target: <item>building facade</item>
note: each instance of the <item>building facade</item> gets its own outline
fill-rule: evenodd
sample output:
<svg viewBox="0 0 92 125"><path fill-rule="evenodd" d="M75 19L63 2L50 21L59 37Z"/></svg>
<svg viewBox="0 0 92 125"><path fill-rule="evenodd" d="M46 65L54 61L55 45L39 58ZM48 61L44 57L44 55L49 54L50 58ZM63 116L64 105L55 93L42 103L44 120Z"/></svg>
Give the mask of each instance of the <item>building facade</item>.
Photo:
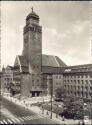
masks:
<svg viewBox="0 0 92 125"><path fill-rule="evenodd" d="M19 89L21 95L24 96L30 96L28 97L34 96L38 96L43 95L41 94L47 95L51 93L51 91L53 91L53 95L55 95L55 89L63 87L66 91L66 95L69 96L81 98L91 98L92 90L92 64L76 66L67 66L59 57L52 55L48 55L42 54L42 27L39 23L40 19L38 15L32 10L32 11L26 18L26 24L24 28L23 35L24 39L23 44L23 50L22 55L17 55L15 61L14 65L13 78L15 84L15 88L17 85L18 91ZM50 88L53 87L53 89Z"/></svg>
<svg viewBox="0 0 92 125"><path fill-rule="evenodd" d="M1 88L3 92L9 92L10 94L10 90L13 83L13 67L9 66L8 65L5 69L3 66L2 72L1 83Z"/></svg>
<svg viewBox="0 0 92 125"><path fill-rule="evenodd" d="M21 95L26 96L38 96L42 94L45 94L45 96L48 92L47 78L47 74L44 74L42 71L43 66L48 67L46 66L61 67L66 66L66 64L60 59L57 56L49 55L42 54L42 26L39 25L39 21L40 19L38 15L32 10L32 11L26 18L26 26L24 28L23 34L24 38L23 45L23 50L22 55L20 55L16 56L15 62L14 65L14 80L16 84L18 80L20 84L20 91Z"/></svg>
<svg viewBox="0 0 92 125"><path fill-rule="evenodd" d="M92 97L92 64L88 64L88 65L72 66L67 68L63 74L63 78L64 88L66 89L67 95L67 96L71 96L80 98L84 98L91 99Z"/></svg>

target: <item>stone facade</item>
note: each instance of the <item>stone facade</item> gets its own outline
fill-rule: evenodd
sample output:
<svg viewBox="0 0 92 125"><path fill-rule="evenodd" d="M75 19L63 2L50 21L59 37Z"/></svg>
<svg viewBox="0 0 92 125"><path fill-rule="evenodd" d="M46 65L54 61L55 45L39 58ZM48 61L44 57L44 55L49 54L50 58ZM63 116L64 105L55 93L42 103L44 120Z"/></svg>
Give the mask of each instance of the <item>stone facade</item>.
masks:
<svg viewBox="0 0 92 125"><path fill-rule="evenodd" d="M30 93L32 86L30 83L32 82L32 79L30 74L21 74L21 95L24 96L31 96Z"/></svg>
<svg viewBox="0 0 92 125"><path fill-rule="evenodd" d="M55 94L55 89L57 88L64 87L66 90L67 97L68 96L76 97L81 98L91 98L92 90L92 64L76 66L67 66L59 57L51 55L48 55L42 54L42 28L39 24L39 17L32 9L32 11L26 18L26 25L24 28L23 34L24 38L23 45L23 50L22 55L18 56L16 56L14 67L14 79L15 83L19 83L18 85L19 85L21 95L26 96L39 96L42 94L46 95L51 94L52 91L54 96ZM18 87L17 84L14 85Z"/></svg>
<svg viewBox="0 0 92 125"><path fill-rule="evenodd" d="M46 95L48 94L48 90L47 77L48 75L43 73L42 68L43 64L46 68L46 66L57 66L59 67L66 66L66 64L56 56L48 55L43 55L42 52L42 28L39 24L39 17L32 9L32 11L26 18L26 26L24 28L23 34L24 38L23 45L23 51L21 56L16 56L15 62L14 65L14 77L15 83L20 83L20 91L21 95L26 96L33 96ZM17 84L16 85L17 87Z"/></svg>
<svg viewBox="0 0 92 125"><path fill-rule="evenodd" d="M27 16L32 16L29 18L27 17L26 22L26 26L24 28L24 43L23 52L22 54L27 61L29 66L29 71L32 75L32 73L34 74L41 73L41 63L42 47L42 28L39 24L39 19L37 15L32 11L32 13ZM36 16L37 16L37 18L33 18Z"/></svg>
<svg viewBox="0 0 92 125"><path fill-rule="evenodd" d="M2 72L1 83L1 88L3 92L10 92L11 87L13 83L13 67L9 66L8 65L5 69L3 66Z"/></svg>
<svg viewBox="0 0 92 125"><path fill-rule="evenodd" d="M67 94L66 92L67 96L71 96L81 98L85 98L89 99L92 98L92 66L91 64L89 68L88 65L83 65L83 67L81 68L77 66L75 66L75 70L74 70L71 68L73 70L67 71L66 70L64 74L63 72L63 76L64 82L63 80L64 86L65 90L66 88Z"/></svg>
<svg viewBox="0 0 92 125"><path fill-rule="evenodd" d="M63 83L63 74L54 74L53 77L53 95L55 95L55 90L58 88L60 88L64 86Z"/></svg>
<svg viewBox="0 0 92 125"><path fill-rule="evenodd" d="M39 24L39 18L33 11L27 16L26 21L26 26L24 28L24 44L22 56L25 58L26 58L27 64L28 62L29 74L30 72L29 79L28 76L25 77L24 75L22 78L23 79L21 83L22 85L23 83L22 87L23 85L25 86L29 86L28 90L22 91L22 93L26 91L26 94L29 93L29 95L35 96L35 92L38 96L39 95L41 91L42 93L41 82L42 84L41 69L41 63L42 47L42 28ZM28 79L28 80L27 82L27 77ZM30 87L31 85L31 89Z"/></svg>

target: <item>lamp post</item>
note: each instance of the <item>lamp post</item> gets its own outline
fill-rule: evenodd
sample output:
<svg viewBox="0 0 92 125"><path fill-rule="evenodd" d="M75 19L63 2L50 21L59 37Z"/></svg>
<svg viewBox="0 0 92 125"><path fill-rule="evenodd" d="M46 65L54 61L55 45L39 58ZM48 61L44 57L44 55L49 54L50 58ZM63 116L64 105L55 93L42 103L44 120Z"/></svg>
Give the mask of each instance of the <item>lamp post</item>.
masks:
<svg viewBox="0 0 92 125"><path fill-rule="evenodd" d="M85 112L87 109L87 104L85 102L83 106L84 113L83 122L85 122Z"/></svg>
<svg viewBox="0 0 92 125"><path fill-rule="evenodd" d="M52 75L50 75L47 77L48 81L48 90L51 97L50 99L51 103L51 114L50 118L52 119L52 105L53 93L53 82Z"/></svg>
<svg viewBox="0 0 92 125"><path fill-rule="evenodd" d="M91 125L92 125L92 94L91 92L91 97L90 108L90 115Z"/></svg>
<svg viewBox="0 0 92 125"><path fill-rule="evenodd" d="M90 102L90 115L91 125L92 125L92 118L91 120L92 116L92 104Z"/></svg>

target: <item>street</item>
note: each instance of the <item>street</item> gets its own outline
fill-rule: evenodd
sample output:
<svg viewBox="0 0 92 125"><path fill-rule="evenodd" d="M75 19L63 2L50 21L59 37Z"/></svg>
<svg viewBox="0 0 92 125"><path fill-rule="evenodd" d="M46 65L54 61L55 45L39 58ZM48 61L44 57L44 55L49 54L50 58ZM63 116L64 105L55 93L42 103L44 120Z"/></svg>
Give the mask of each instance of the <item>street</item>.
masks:
<svg viewBox="0 0 92 125"><path fill-rule="evenodd" d="M32 111L30 111L27 109L25 109L25 108L15 104L14 103L9 101L6 99L2 97L1 97L0 101L1 105L0 118L0 124L15 124L13 123L18 124L18 123L21 124L58 124L56 123L52 120L49 119L45 117L43 117L37 114Z"/></svg>

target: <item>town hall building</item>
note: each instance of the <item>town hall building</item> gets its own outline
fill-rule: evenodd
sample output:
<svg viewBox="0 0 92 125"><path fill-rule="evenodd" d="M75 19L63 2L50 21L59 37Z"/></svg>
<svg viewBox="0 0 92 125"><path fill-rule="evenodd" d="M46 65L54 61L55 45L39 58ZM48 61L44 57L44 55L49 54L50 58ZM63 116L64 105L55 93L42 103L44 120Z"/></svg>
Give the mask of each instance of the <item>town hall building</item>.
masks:
<svg viewBox="0 0 92 125"><path fill-rule="evenodd" d="M17 55L15 60L13 74L13 82L17 89L16 91L19 91L22 96L27 96L31 97L32 96L49 95L51 92L51 87L53 90L53 96L55 93L55 89L64 87L63 88L66 90L66 95L69 96L81 98L92 98L92 64L79 65L75 66L67 66L59 57L52 55L48 55L42 54L42 27L39 23L40 19L38 15L32 10L32 11L26 18L26 24L23 30L23 50L22 55Z"/></svg>
<svg viewBox="0 0 92 125"><path fill-rule="evenodd" d="M29 95L36 96L40 96L38 95L43 93L46 94L48 93L47 76L47 74L43 72L44 67L66 67L66 65L59 57L51 55L46 55L42 54L42 26L39 25L39 20L40 20L38 15L32 10L32 11L26 18L26 24L24 28L23 35L24 39L23 44L23 50L22 55L17 55L15 60L14 67L14 80L16 84L20 82L20 90L22 95L27 96L31 96ZM61 84L62 86L62 83Z"/></svg>

